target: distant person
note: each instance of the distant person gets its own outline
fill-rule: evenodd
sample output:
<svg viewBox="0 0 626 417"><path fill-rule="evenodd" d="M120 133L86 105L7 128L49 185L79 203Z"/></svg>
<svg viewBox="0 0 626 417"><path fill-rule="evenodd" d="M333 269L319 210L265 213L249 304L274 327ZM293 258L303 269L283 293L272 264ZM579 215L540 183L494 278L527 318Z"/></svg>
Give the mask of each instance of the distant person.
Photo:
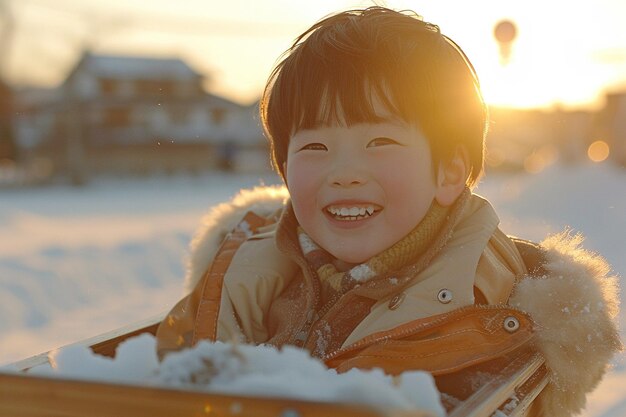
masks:
<svg viewBox="0 0 626 417"><path fill-rule="evenodd" d="M374 7L340 13L321 20L301 35L270 75L261 103L261 119L270 144L274 164L287 188L257 188L213 209L194 241L188 280L190 294L178 303L161 324L157 333L159 356L193 345L202 339L301 347L340 372L355 368L380 368L392 374L420 368L432 372L449 410L526 349L543 353L550 376L548 386L533 404L531 415L556 417L578 412L585 404L585 395L599 383L613 354L622 347L614 319L618 311L616 280L603 259L580 248L581 238L564 234L551 237L538 245L506 236L498 227L499 220L489 202L471 192L481 174L488 115L474 68L457 44L412 13Z"/></svg>
<svg viewBox="0 0 626 417"><path fill-rule="evenodd" d="M218 159L218 166L220 170L225 171L233 171L234 167L234 163L237 151L235 144L231 141L224 141L218 145L218 153L217 151Z"/></svg>

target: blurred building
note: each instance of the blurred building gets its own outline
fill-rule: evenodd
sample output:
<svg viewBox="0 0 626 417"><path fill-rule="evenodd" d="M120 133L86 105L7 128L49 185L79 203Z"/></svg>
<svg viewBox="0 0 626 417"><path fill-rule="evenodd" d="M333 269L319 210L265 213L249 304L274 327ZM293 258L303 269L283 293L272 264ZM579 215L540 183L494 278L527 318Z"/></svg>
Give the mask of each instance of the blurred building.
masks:
<svg viewBox="0 0 626 417"><path fill-rule="evenodd" d="M86 52L59 88L19 90L12 95L10 89L0 83L0 122L2 127L0 141L0 160L19 156L23 165L31 164L38 177L64 174L78 184L99 173L133 174L149 174L155 172L195 172L207 169L260 171L269 169L268 149L259 124L257 113L258 103L244 106L204 91L205 78L179 59L167 59L96 55ZM610 158L626 167L626 92L608 95L605 108L598 112L565 110L557 107L550 109L527 109L491 108L489 132L487 139L486 165L488 170L520 170L536 173L557 161L575 163L586 160L590 143L604 137L610 147Z"/></svg>
<svg viewBox="0 0 626 417"><path fill-rule="evenodd" d="M156 171L197 171L220 167L226 169L260 169L268 166L267 148L253 107L244 106L206 92L203 87L204 77L193 70L180 59L168 59L97 55L86 53L59 88L52 90L23 92L20 96L20 112L15 122L19 144L31 158L48 161L53 172L68 174L73 181L79 183L97 173L148 173Z"/></svg>
<svg viewBox="0 0 626 417"><path fill-rule="evenodd" d="M486 145L486 166L489 170L512 171L524 170L533 172L539 171L549 164L554 156L557 142L553 130L553 118L550 112L539 110L528 110L495 107L490 109L490 122Z"/></svg>
<svg viewBox="0 0 626 417"><path fill-rule="evenodd" d="M0 165L5 161L15 161L17 158L17 148L15 144L15 139L13 133L12 121L13 115L13 93L11 89L7 84L0 80Z"/></svg>
<svg viewBox="0 0 626 417"><path fill-rule="evenodd" d="M607 94L604 108L598 113L597 117L596 130L598 139L605 140L610 150L609 157L614 161L620 165L626 167L626 91Z"/></svg>
<svg viewBox="0 0 626 417"><path fill-rule="evenodd" d="M538 173L557 161L568 164L579 163L587 158L586 151L594 136L594 112L578 110L565 110L558 107L550 109L522 109L500 108L490 108L490 119L489 132L487 138L486 167L491 170L521 170L531 173Z"/></svg>

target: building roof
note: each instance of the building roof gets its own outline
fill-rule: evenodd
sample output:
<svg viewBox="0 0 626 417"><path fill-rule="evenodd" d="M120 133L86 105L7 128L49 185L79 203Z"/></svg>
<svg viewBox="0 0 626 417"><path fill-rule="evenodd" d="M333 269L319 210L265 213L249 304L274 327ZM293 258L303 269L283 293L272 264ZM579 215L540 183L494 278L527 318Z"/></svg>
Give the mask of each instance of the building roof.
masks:
<svg viewBox="0 0 626 417"><path fill-rule="evenodd" d="M161 79L166 78L183 80L202 77L201 75L192 69L183 61L177 58L166 58L144 57L113 55L98 55L91 53L85 53L79 65L84 67L88 71L104 77L117 78L123 78Z"/></svg>

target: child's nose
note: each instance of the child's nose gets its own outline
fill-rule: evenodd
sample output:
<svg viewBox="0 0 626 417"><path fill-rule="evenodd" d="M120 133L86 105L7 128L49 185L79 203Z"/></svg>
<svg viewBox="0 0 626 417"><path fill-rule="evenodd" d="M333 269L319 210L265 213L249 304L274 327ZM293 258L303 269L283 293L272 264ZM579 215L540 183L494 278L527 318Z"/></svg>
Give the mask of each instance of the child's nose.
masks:
<svg viewBox="0 0 626 417"><path fill-rule="evenodd" d="M348 164L341 164L332 171L329 176L329 181L333 186L342 187L351 187L361 185L365 183L366 179L363 173L359 169Z"/></svg>
<svg viewBox="0 0 626 417"><path fill-rule="evenodd" d="M356 180L348 181L350 180L337 180L333 182L333 185L340 186L340 187L353 186L360 185L361 183L360 181Z"/></svg>

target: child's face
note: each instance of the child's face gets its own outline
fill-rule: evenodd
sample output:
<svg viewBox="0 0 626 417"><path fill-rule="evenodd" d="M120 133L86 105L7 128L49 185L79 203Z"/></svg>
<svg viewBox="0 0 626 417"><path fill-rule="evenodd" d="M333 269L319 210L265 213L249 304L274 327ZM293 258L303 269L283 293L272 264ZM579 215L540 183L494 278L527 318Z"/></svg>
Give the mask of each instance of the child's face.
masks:
<svg viewBox="0 0 626 417"><path fill-rule="evenodd" d="M341 261L353 264L361 263L388 248L408 234L425 216L435 196L437 188L434 177L429 144L418 129L381 111L376 113L386 118L385 122L356 124L349 127L339 124L308 130L297 131L290 139L285 170L287 183L296 217L304 231L320 246Z"/></svg>

